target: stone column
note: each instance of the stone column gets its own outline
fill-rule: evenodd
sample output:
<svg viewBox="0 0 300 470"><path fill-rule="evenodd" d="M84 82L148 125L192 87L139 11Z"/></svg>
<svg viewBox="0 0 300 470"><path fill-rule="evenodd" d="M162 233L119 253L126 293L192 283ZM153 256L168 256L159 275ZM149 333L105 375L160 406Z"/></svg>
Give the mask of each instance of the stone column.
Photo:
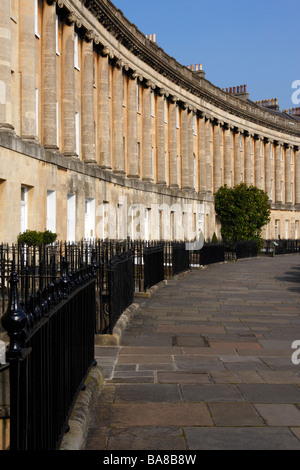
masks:
<svg viewBox="0 0 300 470"><path fill-rule="evenodd" d="M232 183L232 161L231 140L231 133L233 128L229 125L226 125L225 130L225 143L224 164L224 184L225 184L229 187L231 187Z"/></svg>
<svg viewBox="0 0 300 470"><path fill-rule="evenodd" d="M167 160L166 162L167 157L165 149L165 139L164 108L165 104L164 102L165 98L165 94L162 90L158 95L157 100L157 116L156 120L157 126L156 131L157 129L157 161L158 165L157 172L158 176L157 183L160 184L166 185L167 179L167 172L166 174L167 166Z"/></svg>
<svg viewBox="0 0 300 470"><path fill-rule="evenodd" d="M295 147L295 204L300 204L300 147Z"/></svg>
<svg viewBox="0 0 300 470"><path fill-rule="evenodd" d="M234 140L234 185L238 185L240 183L241 179L241 161L240 140L240 131L239 129L235 129Z"/></svg>
<svg viewBox="0 0 300 470"><path fill-rule="evenodd" d="M178 184L179 178L178 172L177 157L178 159L177 150L177 139L176 116L176 98L171 98L169 105L169 137L170 159L170 187L179 188L179 182Z"/></svg>
<svg viewBox="0 0 300 470"><path fill-rule="evenodd" d="M211 140L211 122L210 117L207 117L205 124L205 128L206 148L206 183L207 191L210 193L214 192L213 191L213 184L212 165L212 161Z"/></svg>
<svg viewBox="0 0 300 470"><path fill-rule="evenodd" d="M265 150L265 190L269 197L270 200L271 198L271 181L272 179L271 174L272 176L271 167L271 145L273 141L269 138L266 143Z"/></svg>
<svg viewBox="0 0 300 470"><path fill-rule="evenodd" d="M291 204L292 202L292 195L291 188L292 178L291 157L292 148L291 144L286 146L285 167L285 203L287 204Z"/></svg>
<svg viewBox="0 0 300 470"><path fill-rule="evenodd" d="M34 27L34 0L24 0L20 2L19 9L20 13L19 34L19 58L21 77L21 137L24 139L37 140L36 115L36 101L35 97L36 83L36 55Z"/></svg>
<svg viewBox="0 0 300 470"><path fill-rule="evenodd" d="M283 202L282 199L281 185L282 181L281 159L282 144L281 141L276 143L275 154L275 202Z"/></svg>
<svg viewBox="0 0 300 470"><path fill-rule="evenodd" d="M62 63L62 116L63 138L63 151L64 155L69 157L76 156L76 141L75 118L75 82L74 59L74 25L72 22L73 18L70 16L71 25L63 23L62 49L64 53Z"/></svg>
<svg viewBox="0 0 300 470"><path fill-rule="evenodd" d="M254 158L255 164L255 185L256 187L261 189L261 178L262 174L261 161L261 147L262 137L260 136L255 136Z"/></svg>
<svg viewBox="0 0 300 470"><path fill-rule="evenodd" d="M223 171L221 158L220 139L220 123L217 119L214 123L213 150L213 174L214 182L213 187L215 193L222 185L222 171Z"/></svg>
<svg viewBox="0 0 300 470"><path fill-rule="evenodd" d="M143 111L142 109L143 116L142 118L143 122L143 126L142 135L143 139L142 144L142 179L146 181L154 181L154 163L152 160L152 132L151 109L151 90L149 82L143 89Z"/></svg>
<svg viewBox="0 0 300 470"><path fill-rule="evenodd" d="M42 65L41 69L42 73L42 81L41 79L42 88L42 142L45 148L52 148L57 149L57 132L56 99L56 14L56 3L50 3L46 1L43 7L42 36Z"/></svg>
<svg viewBox="0 0 300 470"><path fill-rule="evenodd" d="M139 178L139 167L137 145L137 77L137 73L133 73L129 79L128 86L128 113L127 117L128 121L128 134L127 138L128 152L128 178Z"/></svg>
<svg viewBox="0 0 300 470"><path fill-rule="evenodd" d="M197 189L195 188L194 177L194 162L193 141L193 118L194 114L193 111L189 110L188 115L188 155L189 175L189 185L190 189Z"/></svg>
<svg viewBox="0 0 300 470"><path fill-rule="evenodd" d="M188 116L187 105L184 106L181 112L181 145L182 167L182 189L186 190L190 189L189 172L189 141L188 134L189 130L188 123Z"/></svg>
<svg viewBox="0 0 300 470"><path fill-rule="evenodd" d="M200 178L200 192L204 193L206 190L206 151L205 130L205 118L201 116L199 123L199 156Z"/></svg>
<svg viewBox="0 0 300 470"><path fill-rule="evenodd" d="M109 54L113 54L105 47L99 57L99 67L98 96L98 116L99 154L97 157L97 161L101 168L106 169L111 169L110 140L110 126L109 83Z"/></svg>
<svg viewBox="0 0 300 470"><path fill-rule="evenodd" d="M83 160L87 163L96 163L95 154L95 149L94 106L94 90L93 85L94 81L93 76L93 53L94 55L93 46L93 41L90 36L87 35L82 45L82 111L81 115L82 135L82 154Z"/></svg>
<svg viewBox="0 0 300 470"><path fill-rule="evenodd" d="M13 130L12 121L11 84L11 28L10 5L10 0L2 0L0 3L0 128L9 129Z"/></svg>
<svg viewBox="0 0 300 470"><path fill-rule="evenodd" d="M253 136L251 133L247 132L245 138L245 178L244 176L245 182L248 185L252 184L251 183L251 139Z"/></svg>
<svg viewBox="0 0 300 470"><path fill-rule="evenodd" d="M113 69L112 104L112 151L113 171L118 174L125 174L125 165L123 139L123 79L122 64L121 60L117 60L115 64Z"/></svg>

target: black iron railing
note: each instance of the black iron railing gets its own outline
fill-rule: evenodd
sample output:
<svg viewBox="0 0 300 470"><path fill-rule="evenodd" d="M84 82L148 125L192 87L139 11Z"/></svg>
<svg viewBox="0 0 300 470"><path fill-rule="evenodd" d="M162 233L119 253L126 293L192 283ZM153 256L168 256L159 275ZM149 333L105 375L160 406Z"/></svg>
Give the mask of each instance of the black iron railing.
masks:
<svg viewBox="0 0 300 470"><path fill-rule="evenodd" d="M133 303L134 297L134 254L130 251L119 254L110 261L108 268L108 292L104 298L107 300L102 302L104 310L107 314L108 317L106 322L102 326L102 332L112 334L113 332L113 328L123 312Z"/></svg>
<svg viewBox="0 0 300 470"><path fill-rule="evenodd" d="M144 250L144 291L159 283L164 280L164 246L165 245L161 244L157 246L147 247Z"/></svg>
<svg viewBox="0 0 300 470"><path fill-rule="evenodd" d="M225 245L222 243L208 243L203 246L201 250L194 250L190 252L190 260L191 266L195 267L200 266L205 266L211 264L225 261Z"/></svg>
<svg viewBox="0 0 300 470"><path fill-rule="evenodd" d="M276 239L272 240L265 240L263 246L262 253L267 255L282 254L291 254L300 252L300 240L280 239Z"/></svg>
<svg viewBox="0 0 300 470"><path fill-rule="evenodd" d="M36 276L27 269L23 279L25 286L24 297L20 298L19 279L13 262L9 281L10 283L8 307L1 319L2 326L7 332L11 342L6 355L10 371L10 450L52 450L58 448L68 425L68 419L77 396L90 369L94 364L95 290L95 273L94 266L85 267L73 272L69 272L67 259L61 259L60 277L56 278L52 277L50 284L39 284L40 289L36 292ZM41 281L41 273L37 274Z"/></svg>

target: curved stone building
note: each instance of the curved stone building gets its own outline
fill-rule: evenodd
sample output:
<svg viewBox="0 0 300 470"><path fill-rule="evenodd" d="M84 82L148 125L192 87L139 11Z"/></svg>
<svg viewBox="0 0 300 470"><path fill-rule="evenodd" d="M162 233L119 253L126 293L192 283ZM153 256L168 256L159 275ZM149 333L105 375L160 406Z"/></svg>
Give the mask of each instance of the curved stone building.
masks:
<svg viewBox="0 0 300 470"><path fill-rule="evenodd" d="M214 193L223 184L231 186L243 181L263 189L268 193L272 207L272 219L265 231L265 238L300 238L300 117L298 110L280 112L276 100L250 101L245 85L222 90L207 80L201 66L187 67L180 64L159 47L154 36L146 37L108 0L0 0L0 241L15 242L19 232L29 229L55 231L60 239L71 241L95 237L165 239L191 239L202 229L206 239L220 233L220 225L214 211Z"/></svg>

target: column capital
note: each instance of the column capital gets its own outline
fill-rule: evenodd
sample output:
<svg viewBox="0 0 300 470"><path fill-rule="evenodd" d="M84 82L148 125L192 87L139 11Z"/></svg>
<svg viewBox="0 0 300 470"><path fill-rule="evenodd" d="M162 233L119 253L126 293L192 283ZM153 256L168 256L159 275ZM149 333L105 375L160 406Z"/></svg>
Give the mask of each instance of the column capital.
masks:
<svg viewBox="0 0 300 470"><path fill-rule="evenodd" d="M179 98L175 95L170 95L169 97L171 102L174 104L176 104L179 100Z"/></svg>
<svg viewBox="0 0 300 470"><path fill-rule="evenodd" d="M124 66L124 63L120 58L116 58L115 64L117 68L121 70Z"/></svg>
<svg viewBox="0 0 300 470"><path fill-rule="evenodd" d="M260 140L260 141L264 140L264 136L263 136L259 134L254 134L255 140Z"/></svg>
<svg viewBox="0 0 300 470"><path fill-rule="evenodd" d="M156 86L153 81L152 81L149 79L147 79L145 83L145 86L148 88L152 88L150 89L155 90Z"/></svg>
<svg viewBox="0 0 300 470"><path fill-rule="evenodd" d="M204 112L203 117L208 121L209 121L213 122L215 118L213 116L206 112Z"/></svg>
<svg viewBox="0 0 300 470"><path fill-rule="evenodd" d="M167 99L169 96L169 92L167 92L167 90L163 88L158 88L158 94L161 96L165 96Z"/></svg>
<svg viewBox="0 0 300 470"><path fill-rule="evenodd" d="M111 59L115 58L114 57L114 54L112 50L107 46L104 46L102 50L102 54L104 57L107 56Z"/></svg>
<svg viewBox="0 0 300 470"><path fill-rule="evenodd" d="M224 122L223 126L225 131L230 131L234 130L234 126L233 125L226 122Z"/></svg>
<svg viewBox="0 0 300 470"><path fill-rule="evenodd" d="M275 145L278 146L282 146L285 144L281 141L277 140L278 141L274 141Z"/></svg>
<svg viewBox="0 0 300 470"><path fill-rule="evenodd" d="M95 34L93 30L87 30L84 36L84 38L86 42L90 42L94 40Z"/></svg>
<svg viewBox="0 0 300 470"><path fill-rule="evenodd" d="M273 144L274 143L274 139L268 138L266 138L266 143L269 144Z"/></svg>

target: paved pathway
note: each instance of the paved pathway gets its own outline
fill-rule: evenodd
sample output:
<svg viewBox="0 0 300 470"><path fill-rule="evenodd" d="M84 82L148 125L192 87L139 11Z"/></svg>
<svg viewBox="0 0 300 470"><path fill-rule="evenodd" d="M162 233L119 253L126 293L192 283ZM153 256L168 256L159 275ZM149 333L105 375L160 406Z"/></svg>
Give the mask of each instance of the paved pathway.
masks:
<svg viewBox="0 0 300 470"><path fill-rule="evenodd" d="M172 281L153 295L151 299L144 300L123 335L121 347L96 347L96 357L99 365L103 366L106 378L86 444L86 450L176 450L229 449L300 449L300 365L293 364L292 353L300 358L300 257L295 254L273 258L260 258L214 265L202 270L194 270ZM299 356L291 344L299 339Z"/></svg>

